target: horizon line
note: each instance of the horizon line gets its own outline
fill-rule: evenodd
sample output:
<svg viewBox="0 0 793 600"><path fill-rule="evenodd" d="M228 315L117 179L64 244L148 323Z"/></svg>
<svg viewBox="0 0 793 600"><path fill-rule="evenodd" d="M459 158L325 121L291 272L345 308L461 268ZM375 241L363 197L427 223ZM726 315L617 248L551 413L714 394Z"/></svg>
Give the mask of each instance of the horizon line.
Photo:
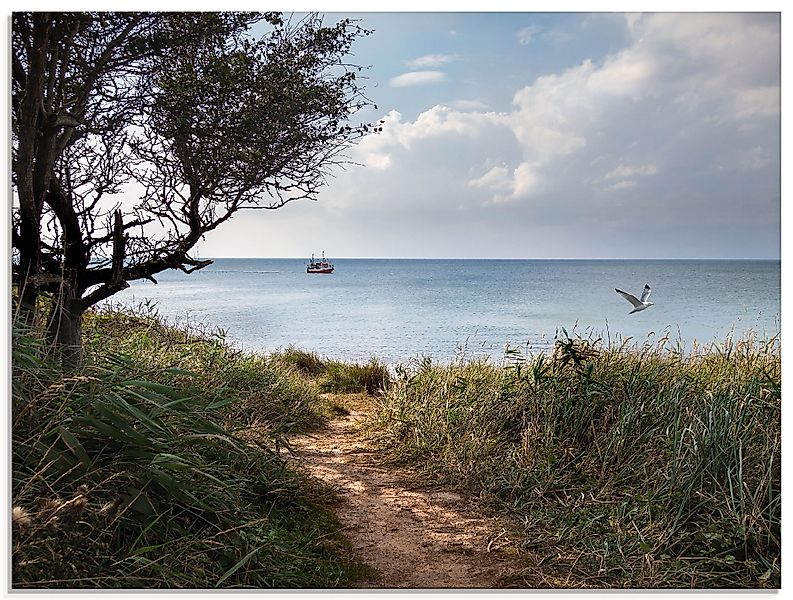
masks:
<svg viewBox="0 0 793 600"><path fill-rule="evenodd" d="M539 261L592 260L635 261L648 260L720 260L743 261L755 260L772 261L781 261L781 257L630 257L624 258L602 257L503 257L434 257L430 256L422 257L398 256L391 257L375 256L338 256L334 257L325 257L329 260L492 260L515 261L535 260ZM310 258L302 256L206 256L205 259L256 259L279 260L310 260Z"/></svg>

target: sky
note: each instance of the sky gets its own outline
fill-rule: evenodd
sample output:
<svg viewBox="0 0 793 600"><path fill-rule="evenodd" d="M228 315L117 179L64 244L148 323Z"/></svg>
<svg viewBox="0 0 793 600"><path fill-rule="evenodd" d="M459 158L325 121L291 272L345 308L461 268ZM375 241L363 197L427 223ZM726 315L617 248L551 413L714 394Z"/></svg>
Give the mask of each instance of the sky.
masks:
<svg viewBox="0 0 793 600"><path fill-rule="evenodd" d="M366 94L378 107L354 115L355 122L384 120L383 132L365 138L347 153L355 165L335 169L316 201L297 201L279 210L243 212L201 242L200 256L302 257L323 250L331 257L586 258L780 258L780 16L773 13L325 13L327 22L350 16L375 33L357 42L350 60L367 67Z"/></svg>

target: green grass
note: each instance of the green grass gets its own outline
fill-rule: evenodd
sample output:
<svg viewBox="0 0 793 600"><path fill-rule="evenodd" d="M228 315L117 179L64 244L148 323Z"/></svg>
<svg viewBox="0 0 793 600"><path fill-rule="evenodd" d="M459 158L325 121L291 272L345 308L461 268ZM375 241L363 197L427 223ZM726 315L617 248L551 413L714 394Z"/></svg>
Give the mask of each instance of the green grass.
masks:
<svg viewBox="0 0 793 600"><path fill-rule="evenodd" d="M226 343L224 333L219 330L209 330L199 324L181 323L178 327L166 324L155 312L142 310L133 313L122 309L107 309L87 316L84 328L87 356L94 361L106 356L119 354L134 357L134 369L138 375L168 385L192 385L223 403L231 428L246 429L263 425L274 435L300 432L317 425L329 416L326 404L320 399L318 390L304 375L298 366L279 355L266 356L258 353L245 353Z"/></svg>
<svg viewBox="0 0 793 600"><path fill-rule="evenodd" d="M283 436L315 426L331 414L331 408L296 370L276 360L232 350L218 332L169 327L154 314L111 310L87 316L85 330L87 364L81 371L67 376L45 359L37 333L15 328L13 344L13 584L14 588L103 587L224 588L323 588L349 585L363 570L351 560L330 507L334 497L290 468L276 450Z"/></svg>
<svg viewBox="0 0 793 600"><path fill-rule="evenodd" d="M396 376L374 358L367 364L342 363L291 347L269 356L242 352L226 343L223 333L184 323L177 327L164 323L153 311L106 310L86 316L86 367L66 376L45 358L37 332L13 327L12 567L14 588L98 587L209 588L320 588L350 586L365 570L352 560L331 510L334 496L290 468L277 451L288 435L313 429L345 408L348 393L375 407L368 429L389 456L445 483L469 490L513 522L527 560L504 584L538 587L771 588L780 587L781 373L779 341L733 340L687 355L661 341L658 346L605 347L598 341L559 337L553 355L526 357L510 352L503 366L477 359L436 366L427 360L396 368Z"/></svg>
<svg viewBox="0 0 793 600"><path fill-rule="evenodd" d="M309 377L316 377L322 374L326 371L326 363L315 353L302 350L290 345L289 347L282 351L273 355L273 357L293 367L300 373Z"/></svg>
<svg viewBox="0 0 793 600"><path fill-rule="evenodd" d="M387 367L374 358L367 363L363 364L334 361L328 361L324 372L318 381L318 386L322 391L336 393L366 393L372 395L381 395L390 387L391 377Z"/></svg>
<svg viewBox="0 0 793 600"><path fill-rule="evenodd" d="M315 353L305 351L290 346L281 352L273 354L271 358L292 367L298 372L313 381L322 392L341 394L350 393L366 393L370 395L378 395L384 393L391 385L391 375L387 367L374 357L364 364L322 359Z"/></svg>
<svg viewBox="0 0 793 600"><path fill-rule="evenodd" d="M506 367L475 360L440 366L424 361L402 369L386 395L379 400L369 430L393 457L451 484L469 488L520 524L522 545L539 561L515 576L515 581L553 587L760 588L780 586L780 357L778 340L762 343L746 340L703 349L690 357L668 347L604 348L600 343L562 336L552 356L510 357Z"/></svg>

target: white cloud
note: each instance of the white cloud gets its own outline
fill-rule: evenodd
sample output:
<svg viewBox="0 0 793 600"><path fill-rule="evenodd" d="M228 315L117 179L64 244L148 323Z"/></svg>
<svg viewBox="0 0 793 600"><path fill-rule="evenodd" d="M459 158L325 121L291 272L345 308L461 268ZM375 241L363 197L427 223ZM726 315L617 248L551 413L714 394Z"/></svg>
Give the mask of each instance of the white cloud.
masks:
<svg viewBox="0 0 793 600"><path fill-rule="evenodd" d="M502 165L493 167L480 177L468 181L468 186L486 191L489 195L485 202L495 204L501 204L527 198L538 191L540 185L540 181L533 164L523 162L511 170Z"/></svg>
<svg viewBox="0 0 793 600"><path fill-rule="evenodd" d="M600 96L607 96L611 95L621 97L629 96L633 98L646 92L646 87L652 82L658 67L653 56L642 56L626 50L606 60L602 67L593 69L585 85L592 94Z"/></svg>
<svg viewBox="0 0 793 600"><path fill-rule="evenodd" d="M404 160L396 157L394 147L423 154L433 148L422 168L430 168L440 152L452 156L466 151L478 157L479 170L461 175L460 180L483 201L520 203L547 196L557 190L576 190L577 195L630 189L683 160L683 168L690 168L689 160L705 160L693 155L696 144L713 144L708 135L720 134L725 121L745 121L752 124L778 114L778 81L754 81L753 69L741 67L742 79L721 74L738 50L733 37L743 38L743 21L707 15L645 15L631 21L635 38L629 46L596 62L588 60L558 73L541 76L515 93L512 113L485 112L479 100L457 100L452 107L436 106L420 114L415 121L403 122L400 113L389 113L384 131L371 148L362 143L361 159L377 169L397 169ZM418 71L392 80L392 85L408 85L443 80L441 71ZM748 153L744 159L735 158L735 165L768 165L761 155ZM488 137L503 145L467 149L466 144L478 144ZM650 140L664 140L663 151L645 143ZM720 50L724 53L718 67L714 61ZM593 190L592 182L606 185ZM534 27L529 33L537 35L540 30ZM766 53L758 52L760 59L767 59Z"/></svg>
<svg viewBox="0 0 793 600"><path fill-rule="evenodd" d="M526 197L536 192L539 184L539 177L534 165L526 162L522 162L514 169L513 197L516 198Z"/></svg>
<svg viewBox="0 0 793 600"><path fill-rule="evenodd" d="M629 46L607 57L599 64L587 60L560 73L543 76L517 92L514 97L513 130L523 149L523 157L534 164L537 177L564 186L565 164L580 154L611 162L619 162L619 157L650 140L663 140L666 150L662 155L650 148L635 158L644 161L619 164L601 180L626 180L615 184L622 190L636 185L635 178L655 175L663 169L663 160L675 162L690 152L693 146L688 138L696 135L698 144L719 143L706 137L704 131L711 128L710 136L726 135L725 123L736 122L740 131L745 132L754 127L769 129L780 112L778 70L769 69L767 63L779 65L772 51L778 46L779 30L777 21L730 15L661 14L628 19L635 37ZM754 57L746 56L746 48L755 48L757 35L764 41ZM584 180L597 180L601 177L594 172ZM745 143L740 138L731 143Z"/></svg>
<svg viewBox="0 0 793 600"><path fill-rule="evenodd" d="M531 25L519 30L516 34L519 45L524 46L528 45L539 39L550 44L560 44L569 42L573 40L574 36L567 31L558 28L545 30L539 26Z"/></svg>
<svg viewBox="0 0 793 600"><path fill-rule="evenodd" d="M426 70L424 71L416 71L405 73L390 79L389 84L392 87L405 87L438 83L443 82L447 80L447 76L445 72L432 70Z"/></svg>
<svg viewBox="0 0 793 600"><path fill-rule="evenodd" d="M469 186L482 189L492 190L505 192L510 190L512 181L510 171L504 166L496 166L488 170L483 176L468 181Z"/></svg>
<svg viewBox="0 0 793 600"><path fill-rule="evenodd" d="M451 62L455 59L456 56L444 54L429 54L413 59L404 61L407 66L412 69L422 69L440 67Z"/></svg>
<svg viewBox="0 0 793 600"><path fill-rule="evenodd" d="M639 22L643 15L642 13L625 13L624 16L628 29L632 32L635 31L637 23Z"/></svg>
<svg viewBox="0 0 793 600"><path fill-rule="evenodd" d="M532 25L523 28L519 30L516 34L520 45L528 45L533 41L537 34L543 30L537 26Z"/></svg>
<svg viewBox="0 0 793 600"><path fill-rule="evenodd" d="M771 164L772 160L771 153L761 146L756 146L745 152L740 162L742 167L747 170L755 171L764 169Z"/></svg>
<svg viewBox="0 0 793 600"><path fill-rule="evenodd" d="M356 148L367 150L373 147L388 148L399 147L410 150L415 145L429 139L444 138L452 140L456 138L479 139L489 130L501 128L508 133L508 117L501 113L473 113L456 111L446 106L436 105L418 116L414 122L402 122L402 116L398 111L392 110L383 119L383 130L380 134L366 137ZM459 143L458 139L452 143Z"/></svg>
<svg viewBox="0 0 793 600"><path fill-rule="evenodd" d="M444 106L437 105L420 114L415 121L402 121L402 115L394 109L382 118L382 133L365 137L352 149L350 158L355 162L368 166L380 171L394 169L398 170L406 162L405 157L415 151L419 156L429 144L436 143L457 146L480 145L481 160L485 160L485 153L491 150L491 143L487 141L498 135L509 140L510 133L506 116L498 113L476 113L460 112ZM426 168L430 161L422 160L421 168ZM432 157L436 162L440 157Z"/></svg>
<svg viewBox="0 0 793 600"><path fill-rule="evenodd" d="M434 225L433 243L453 244L454 227L466 217L472 230L491 224L496 241L518 231L520 239L555 244L560 231L581 233L572 252L585 257L592 243L604 249L601 232L608 229L610 240L631 238L638 231L652 231L658 240L646 246L647 255L667 255L671 242L665 233L684 230L721 239L715 229L733 223L748 229L761 221L773 223L779 203L779 178L768 176L779 168L779 17L751 14L665 14L646 14L633 20L627 46L609 55L541 76L515 92L509 113L491 112L477 99L457 100L450 106L434 106L410 120L394 110L386 115L382 133L364 138L350 153L352 160L368 164L370 169L349 169L331 184L329 207L348 208L358 218L382 219L382 228L412 232ZM563 255L558 246L541 247L537 256ZM535 247L526 246L511 255L524 255ZM765 238L773 239L773 231L764 226ZM441 222L449 234L437 232Z"/></svg>
<svg viewBox="0 0 793 600"><path fill-rule="evenodd" d="M658 166L650 164L646 165L625 165L621 164L608 173L602 178L606 180L627 178L639 176L651 176L658 173Z"/></svg>
<svg viewBox="0 0 793 600"><path fill-rule="evenodd" d="M385 170L391 165L392 161L391 156L386 153L380 153L376 151L368 151L364 150L357 153L358 160L360 160L360 164L379 170Z"/></svg>
<svg viewBox="0 0 793 600"><path fill-rule="evenodd" d="M516 93L513 102L515 109L511 116L515 135L525 149L526 153L536 160L543 162L553 157L568 155L586 146L588 140L581 134L585 125L596 118L598 107L592 102L591 93L586 91L586 83L595 67L588 61L578 67L568 70L563 76L551 75L538 78L533 85L524 88Z"/></svg>
<svg viewBox="0 0 793 600"><path fill-rule="evenodd" d="M780 88L777 86L760 86L738 91L731 103L731 116L736 119L740 120L751 119L757 117L774 117L778 115L780 110Z"/></svg>
<svg viewBox="0 0 793 600"><path fill-rule="evenodd" d="M620 181L608 187L608 189L615 190L630 189L635 187L637 183L635 180L623 180L625 181Z"/></svg>

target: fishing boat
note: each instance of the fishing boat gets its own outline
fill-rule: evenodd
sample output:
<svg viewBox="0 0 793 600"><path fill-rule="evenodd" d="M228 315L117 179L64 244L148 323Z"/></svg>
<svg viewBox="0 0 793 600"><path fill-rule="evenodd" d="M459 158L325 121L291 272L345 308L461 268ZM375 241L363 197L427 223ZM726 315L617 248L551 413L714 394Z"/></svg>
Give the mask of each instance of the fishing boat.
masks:
<svg viewBox="0 0 793 600"><path fill-rule="evenodd" d="M313 273L328 274L333 273L334 268L333 264L326 260L323 250L321 260L315 260L314 254L312 253L311 259L306 271L308 273Z"/></svg>

